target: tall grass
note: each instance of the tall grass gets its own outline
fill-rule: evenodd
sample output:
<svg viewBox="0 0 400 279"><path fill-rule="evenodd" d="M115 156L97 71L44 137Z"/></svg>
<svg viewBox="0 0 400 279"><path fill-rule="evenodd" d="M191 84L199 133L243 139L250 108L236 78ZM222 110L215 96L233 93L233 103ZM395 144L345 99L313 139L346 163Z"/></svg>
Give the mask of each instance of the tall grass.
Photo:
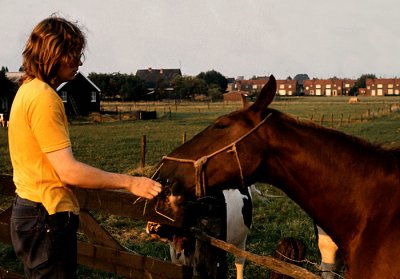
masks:
<svg viewBox="0 0 400 279"><path fill-rule="evenodd" d="M202 104L147 103L146 104L117 104L120 110L138 109L157 110L159 118L155 120L139 121L129 120L100 123L75 123L69 127L74 153L77 159L89 164L109 171L134 174L140 163L140 145L142 134L147 136L146 165L154 165L165 155L181 144L184 132L189 139L208 125L219 116L230 112L240 107L240 104L224 104L220 103ZM361 137L373 142L393 146L400 146L399 128L400 113L396 112L389 113L390 105L400 102L398 98L362 98L359 104L347 104L348 98L299 97L297 98L279 98L271 106L303 120L320 121L321 115L325 115L323 125L333 126L329 121L334 114L335 122L334 127L350 134ZM280 198L270 198L267 202L255 198L253 227L247 241L247 249L257 254L272 255L280 239L291 236L302 240L307 248L307 260L317 263L320 259L315 238L313 223L306 213L279 190L269 185L259 184L258 187L261 191L284 196ZM168 249L165 243L152 240L144 231L145 222L113 216L105 216L97 214L96 218L116 239L126 247L142 254L168 260ZM0 128L0 173L13 174L8 152L7 129ZM245 279L265 278L267 270L249 263L245 269ZM9 266L15 261L10 247L1 245L0 262ZM80 278L110 278L110 274L96 273L92 270L83 268L80 271ZM339 125L340 114L347 120L351 114L352 122ZM0 210L4 210L10 204L10 200L2 199ZM310 264L307 268L315 270Z"/></svg>

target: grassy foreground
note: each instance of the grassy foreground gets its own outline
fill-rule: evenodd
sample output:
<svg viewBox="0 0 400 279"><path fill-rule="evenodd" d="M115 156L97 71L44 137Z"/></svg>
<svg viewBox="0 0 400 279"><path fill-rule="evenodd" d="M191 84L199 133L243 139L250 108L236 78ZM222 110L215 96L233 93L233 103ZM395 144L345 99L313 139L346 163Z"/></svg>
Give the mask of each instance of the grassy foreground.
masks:
<svg viewBox="0 0 400 279"><path fill-rule="evenodd" d="M143 134L147 137L146 165L153 166L165 155L181 144L183 133L189 139L204 128L217 117L239 108L239 104L224 104L220 103L210 104L134 104L134 109L157 110L159 119L144 121L127 120L101 123L75 123L70 126L70 130L74 153L77 159L97 167L110 171L134 174L140 173L140 140ZM288 113L303 120L311 120L366 139L370 141L392 147L400 147L400 114L396 109L400 98L365 98L359 103L349 105L346 97L324 98L303 97L303 98L279 98L271 105L277 109ZM302 240L307 248L306 258L311 262L319 263L319 255L312 220L294 203L280 191L269 185L261 185L257 187L265 193L285 196L280 198L269 198L267 202L255 198L253 226L247 242L247 250L260 255L272 255L280 239L291 236ZM126 247L139 253L168 260L168 248L163 242L152 240L144 231L145 222L113 216L95 216L109 232ZM13 173L8 153L7 130L0 127L0 173ZM2 245L0 249L0 265L13 269L20 270L10 247ZM245 269L245 279L265 278L268 271L248 262ZM81 268L79 272L81 278L112 278L112 275ZM0 211L4 210L11 200L0 197ZM311 270L315 270L312 264L305 266ZM234 278L234 266L229 274Z"/></svg>

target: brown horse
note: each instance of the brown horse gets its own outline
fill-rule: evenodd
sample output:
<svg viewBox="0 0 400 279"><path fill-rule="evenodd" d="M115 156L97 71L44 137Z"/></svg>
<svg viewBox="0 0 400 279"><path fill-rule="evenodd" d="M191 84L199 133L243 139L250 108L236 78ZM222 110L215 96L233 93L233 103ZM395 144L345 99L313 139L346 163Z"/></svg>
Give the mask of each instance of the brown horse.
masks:
<svg viewBox="0 0 400 279"><path fill-rule="evenodd" d="M164 158L159 173L160 179L167 181L172 194L170 201L177 211L189 196L202 196L217 188L221 189L234 185L249 185L256 182L268 183L280 188L309 214L333 239L338 244L347 264L347 277L352 278L400 278L399 254L400 250L400 180L399 169L400 151L385 149L344 133L306 122L299 121L288 115L268 107L276 94L276 80L272 75L256 101L251 106L218 118L215 122Z"/></svg>

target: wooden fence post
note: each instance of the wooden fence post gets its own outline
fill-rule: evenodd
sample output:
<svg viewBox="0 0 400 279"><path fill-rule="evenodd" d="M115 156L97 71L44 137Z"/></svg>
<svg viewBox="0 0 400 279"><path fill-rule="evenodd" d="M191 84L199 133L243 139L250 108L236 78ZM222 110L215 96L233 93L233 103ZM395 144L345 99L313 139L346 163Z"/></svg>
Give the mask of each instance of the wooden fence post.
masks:
<svg viewBox="0 0 400 279"><path fill-rule="evenodd" d="M146 135L142 135L141 140L141 165L142 175L144 175L145 165L146 146Z"/></svg>
<svg viewBox="0 0 400 279"><path fill-rule="evenodd" d="M227 278L227 264L226 251L214 246L208 241L196 238L196 245L194 255L195 259L194 260L195 264L193 268L194 279L212 279ZM215 201L211 201L201 205L198 209L206 216L198 216L196 223L196 227L195 231L198 230L204 232L208 235L210 235L219 239L226 239L226 222L221 221L226 219L226 204L219 204Z"/></svg>
<svg viewBox="0 0 400 279"><path fill-rule="evenodd" d="M182 140L182 144L186 143L187 136L185 131L184 133L183 131Z"/></svg>
<svg viewBox="0 0 400 279"><path fill-rule="evenodd" d="M210 279L227 278L227 269L226 252L216 247L212 246L210 242L204 241L196 238L196 246L195 255L194 255L196 264L193 271L195 273L193 278L200 279ZM206 230L210 233L212 232L209 230L214 230L217 225L218 229L222 222L223 223L221 219L209 218L199 219L198 227L202 230ZM216 232L212 233L215 235Z"/></svg>
<svg viewBox="0 0 400 279"><path fill-rule="evenodd" d="M220 240L213 237L198 233L198 237L209 241L214 246L224 250L235 255L235 256L239 256L251 261L257 264L265 267L282 274L287 275L296 279L315 279L322 278L309 271L296 265L279 260L270 256L265 256L255 255L247 251L242 250L233 245Z"/></svg>

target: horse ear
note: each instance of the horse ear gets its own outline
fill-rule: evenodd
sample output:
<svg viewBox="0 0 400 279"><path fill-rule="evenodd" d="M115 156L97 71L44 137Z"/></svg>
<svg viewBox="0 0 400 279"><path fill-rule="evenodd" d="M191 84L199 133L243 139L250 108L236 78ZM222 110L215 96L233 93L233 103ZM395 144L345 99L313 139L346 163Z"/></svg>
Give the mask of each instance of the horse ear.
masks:
<svg viewBox="0 0 400 279"><path fill-rule="evenodd" d="M255 111L262 111L267 108L274 98L276 94L276 87L277 89L276 80L275 78L272 74L269 78L268 82L265 84L255 102L250 108Z"/></svg>

